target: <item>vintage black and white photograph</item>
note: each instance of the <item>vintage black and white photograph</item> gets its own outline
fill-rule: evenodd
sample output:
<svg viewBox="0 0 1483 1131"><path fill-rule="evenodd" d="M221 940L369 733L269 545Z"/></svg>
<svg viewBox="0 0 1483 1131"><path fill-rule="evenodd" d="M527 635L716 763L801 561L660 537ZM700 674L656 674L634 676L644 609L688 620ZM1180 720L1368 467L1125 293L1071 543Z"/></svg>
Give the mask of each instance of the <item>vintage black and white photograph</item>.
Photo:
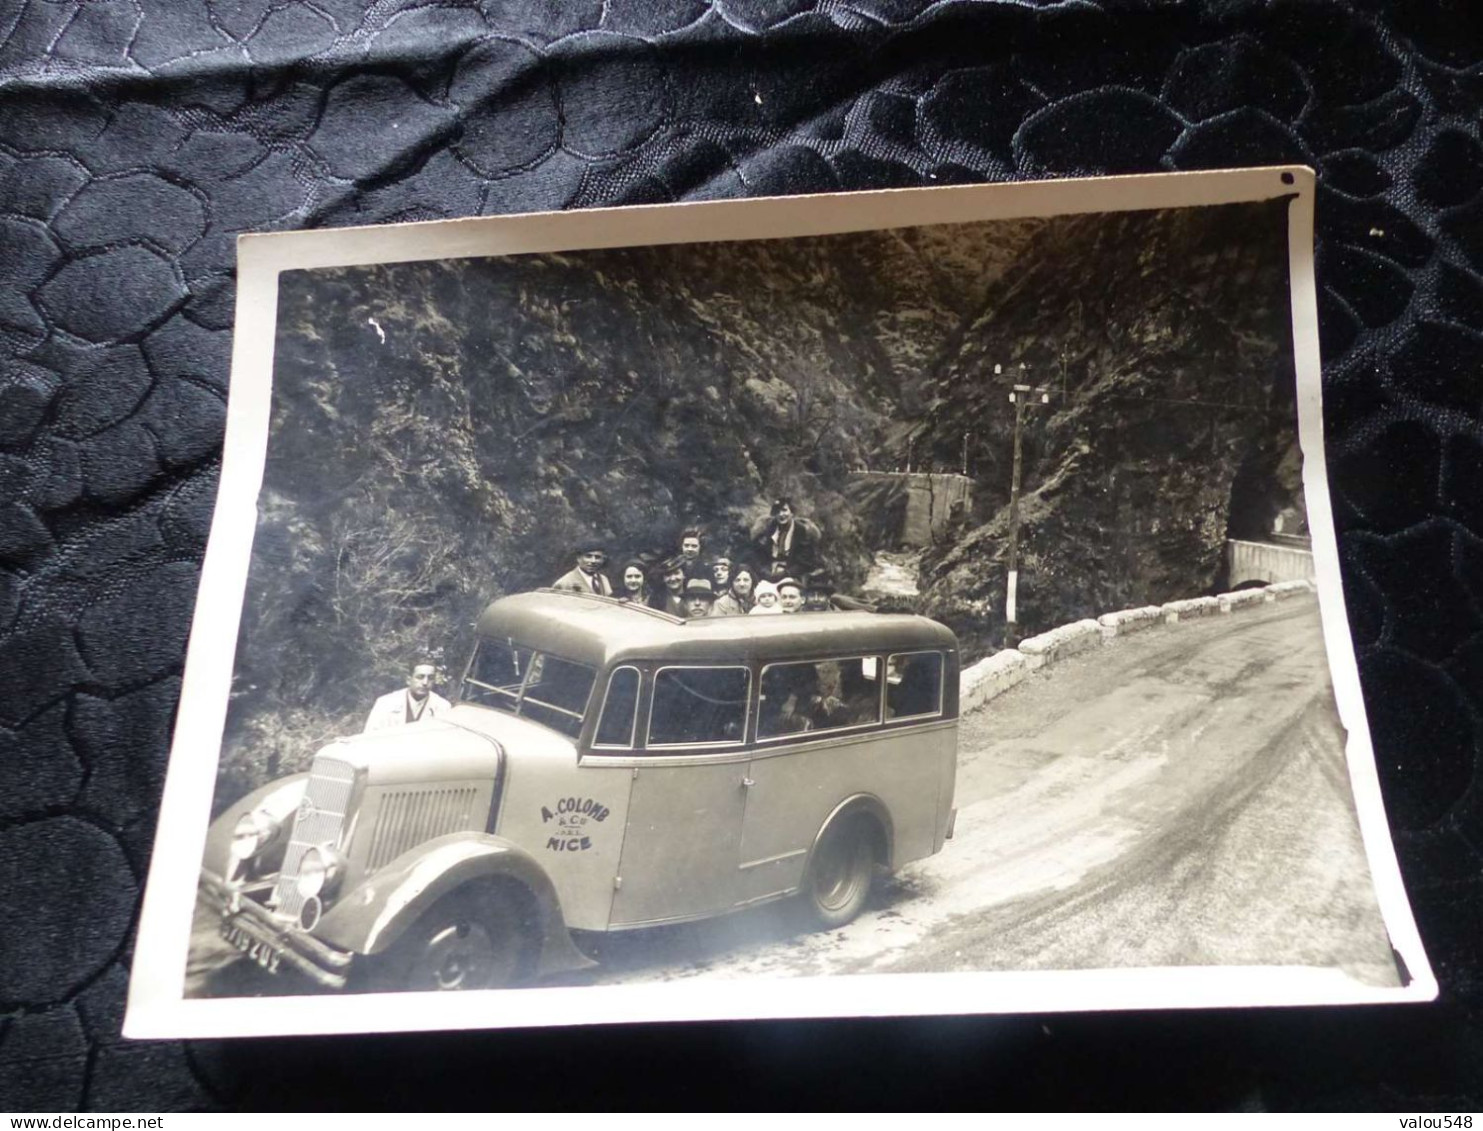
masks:
<svg viewBox="0 0 1483 1131"><path fill-rule="evenodd" d="M1294 267L1312 270L1293 212L1312 209L1311 180L1271 172L1111 182L1106 206L1058 204L1053 185L875 194L868 224L837 199L619 211L586 247L553 216L281 237L255 290L245 260L227 465L196 626L133 990L140 1028L232 1032L231 1010L251 1002L251 1031L417 1028L675 1017L1087 1008L1127 1005L1412 1000L1435 992L1397 880L1358 699L1323 487L1316 350ZM413 254L416 228L442 230Z"/></svg>

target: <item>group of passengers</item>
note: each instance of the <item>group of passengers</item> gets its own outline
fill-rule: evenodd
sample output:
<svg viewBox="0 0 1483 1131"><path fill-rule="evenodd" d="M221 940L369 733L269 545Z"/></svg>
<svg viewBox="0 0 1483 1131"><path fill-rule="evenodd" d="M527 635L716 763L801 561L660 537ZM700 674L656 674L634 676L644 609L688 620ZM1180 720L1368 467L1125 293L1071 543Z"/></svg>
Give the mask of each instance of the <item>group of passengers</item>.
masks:
<svg viewBox="0 0 1483 1131"><path fill-rule="evenodd" d="M677 553L654 564L638 557L627 560L611 577L606 573L607 547L593 540L579 547L574 568L553 582L552 588L593 594L646 605L684 619L740 615L772 615L846 608L869 609L868 605L836 593L827 573L818 567L818 537L811 525L796 515L791 499L779 498L773 502L768 522L753 539L749 548L765 568L726 553L703 557L703 533L695 527L682 531Z"/></svg>

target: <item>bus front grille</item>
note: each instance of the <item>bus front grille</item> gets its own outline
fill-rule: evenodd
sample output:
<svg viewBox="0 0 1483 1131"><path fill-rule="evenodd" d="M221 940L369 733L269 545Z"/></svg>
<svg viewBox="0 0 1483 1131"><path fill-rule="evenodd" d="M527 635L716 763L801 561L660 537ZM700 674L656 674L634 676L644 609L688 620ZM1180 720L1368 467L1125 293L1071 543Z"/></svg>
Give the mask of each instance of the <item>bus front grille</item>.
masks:
<svg viewBox="0 0 1483 1131"><path fill-rule="evenodd" d="M271 902L279 915L298 919L304 901L296 889L299 870L305 854L311 847L327 845L338 847L354 786L355 772L353 767L336 759L322 756L314 759L304 797L295 816L294 826Z"/></svg>

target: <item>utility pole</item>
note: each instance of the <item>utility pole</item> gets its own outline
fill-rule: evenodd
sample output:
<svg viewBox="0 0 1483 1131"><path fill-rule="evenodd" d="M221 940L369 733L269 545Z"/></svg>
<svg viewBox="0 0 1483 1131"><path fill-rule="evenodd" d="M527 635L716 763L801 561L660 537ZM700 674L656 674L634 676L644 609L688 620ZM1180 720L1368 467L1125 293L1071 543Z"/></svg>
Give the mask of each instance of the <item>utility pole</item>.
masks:
<svg viewBox="0 0 1483 1131"><path fill-rule="evenodd" d="M1049 404L1049 390L1042 387L1033 387L1027 384L1014 384L1009 394L1009 401L1015 405L1015 421L1008 543L1006 605L1005 648L1014 648L1018 637L1017 612L1019 509L1022 473L1022 429L1025 410L1031 403ZM1001 371L1000 366L995 365L996 374Z"/></svg>

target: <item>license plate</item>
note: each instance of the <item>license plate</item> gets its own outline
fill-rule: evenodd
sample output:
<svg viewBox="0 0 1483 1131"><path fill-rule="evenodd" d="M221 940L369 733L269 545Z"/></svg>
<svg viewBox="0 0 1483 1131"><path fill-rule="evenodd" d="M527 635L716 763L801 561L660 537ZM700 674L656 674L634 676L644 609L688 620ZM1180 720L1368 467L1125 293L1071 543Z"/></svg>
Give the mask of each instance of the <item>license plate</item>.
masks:
<svg viewBox="0 0 1483 1131"><path fill-rule="evenodd" d="M221 929L222 937L232 946L270 973L277 973L282 956L282 951L271 945L254 938L232 922L223 922Z"/></svg>

